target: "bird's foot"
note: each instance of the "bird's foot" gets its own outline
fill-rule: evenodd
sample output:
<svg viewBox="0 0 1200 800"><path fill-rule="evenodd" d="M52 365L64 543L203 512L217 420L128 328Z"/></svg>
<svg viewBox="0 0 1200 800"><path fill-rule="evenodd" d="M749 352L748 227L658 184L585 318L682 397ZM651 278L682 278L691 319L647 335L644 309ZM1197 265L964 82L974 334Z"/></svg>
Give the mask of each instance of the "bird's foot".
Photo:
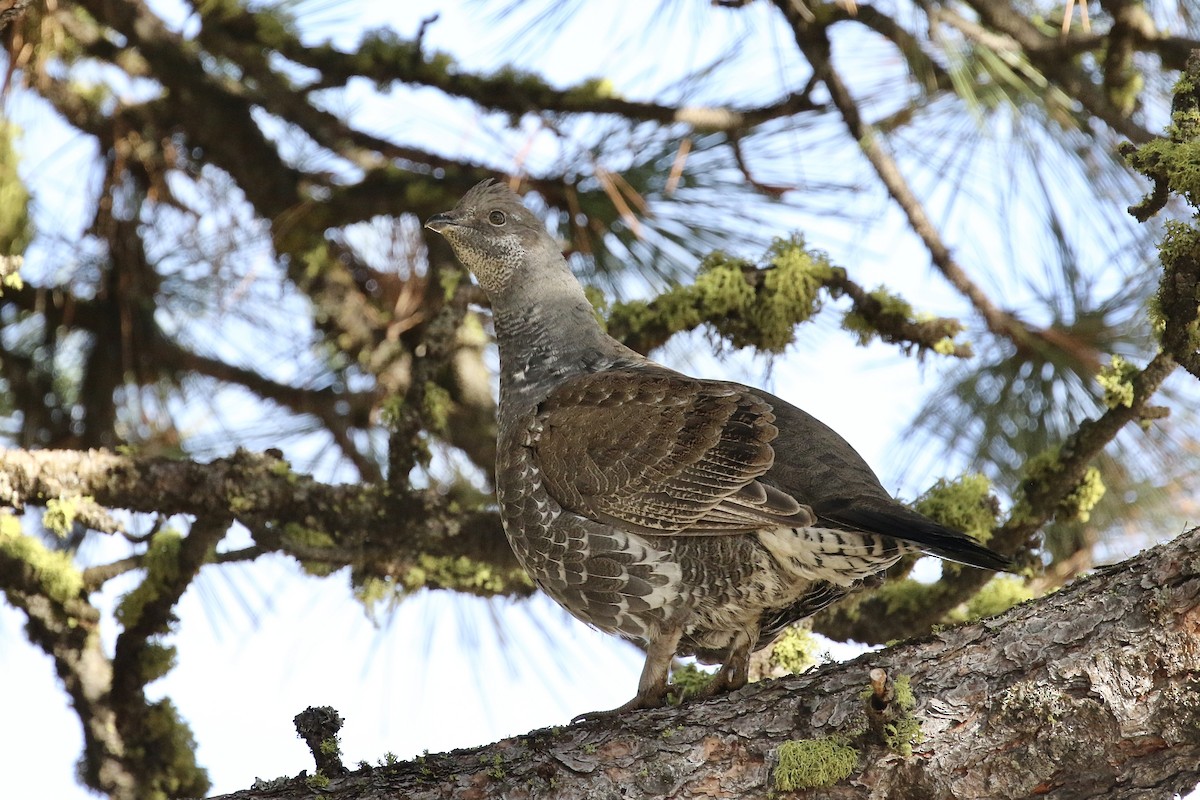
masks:
<svg viewBox="0 0 1200 800"><path fill-rule="evenodd" d="M588 712L577 715L571 720L572 724L583 721L589 721L611 719L634 710L660 708L666 705L666 692L665 687L660 690L656 687L655 691L640 692L630 700L618 707L608 710Z"/></svg>
<svg viewBox="0 0 1200 800"><path fill-rule="evenodd" d="M736 685L728 679L728 675L724 670L720 670L714 675L712 679L693 693L689 694L685 699L690 700L706 700L728 692L741 687Z"/></svg>

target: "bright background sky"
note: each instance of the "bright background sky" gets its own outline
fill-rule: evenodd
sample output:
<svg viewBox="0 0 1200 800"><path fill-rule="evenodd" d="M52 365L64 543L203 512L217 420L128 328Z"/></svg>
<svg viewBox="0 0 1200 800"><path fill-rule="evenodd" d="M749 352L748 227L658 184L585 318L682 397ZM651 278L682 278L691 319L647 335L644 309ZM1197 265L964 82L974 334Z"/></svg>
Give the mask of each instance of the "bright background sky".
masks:
<svg viewBox="0 0 1200 800"><path fill-rule="evenodd" d="M246 788L255 780L312 770L311 758L293 730L292 716L310 705L333 705L347 721L341 735L347 764L482 744L540 727L565 723L578 713L616 706L634 694L641 653L576 622L546 599L484 601L442 593L421 592L375 625L352 596L345 573L322 580L304 575L290 558L269 556L252 563L205 568L178 606L178 667L150 688L153 697L170 696L191 726L217 795ZM676 343L658 356L672 365L705 376L734 375L788 398L841 432L880 473L886 486L909 498L962 466L947 462L935 473L906 474L896 454L897 436L912 418L941 366L935 359L922 366L883 344L861 348L825 321L802 331L794 348L770 365L740 353L715 361L701 335ZM626 1L582 5L566 29L519 49L518 61L564 84L603 75L625 96L647 100L726 49L743 62L741 100L746 104L768 101L799 77L777 48L735 46L741 29L761 31L767 3L734 14L686 3L683 31L654 38L663 56L649 75L645 59L621 56L644 48L649 3ZM79 723L57 681L51 660L24 640L23 615L0 603L0 751L5 797L74 800L90 796L72 778L82 742ZM860 198L869 226L794 211L763 227L762 239L799 230L867 287L885 283L929 312L963 314L963 303L928 267L928 259L885 198L872 194ZM331 37L349 48L362 30L387 25L407 37L434 11L442 17L426 31L426 51L451 51L467 69L488 70L504 63L520 21L499 22L470 3L347 1L302 18L313 41ZM500 141L465 102L447 100L431 90L397 88L381 100L365 83L348 93L355 125L439 152L472 154L502 170L516 170L514 138ZM9 99L7 113L25 128L23 171L37 189L35 217L40 230L81 228L87 193L78 176L93 174L91 144L77 139L35 103L17 97ZM296 466L331 481L347 477L301 444L286 453ZM529 129L535 145L526 164L534 173L563 157L554 139ZM230 391L197 416L197 430L212 411L255 418L238 393ZM995 245L984 225L960 249L967 264L984 262ZM94 540L80 556L89 563L103 563L128 552L121 542ZM999 272L983 276L985 285L1004 286L1007 300L1019 304L1022 288ZM112 581L97 602L106 612L132 583L129 577ZM807 165L796 155L801 174L838 170L838 164ZM32 250L29 268L45 270L51 252ZM229 550L249 543L246 532L234 531L223 546ZM116 632L108 612L106 638L110 648ZM730 96L730 87L717 85L714 96ZM185 31L189 25L177 9L175 19ZM838 657L855 650L832 645Z"/></svg>

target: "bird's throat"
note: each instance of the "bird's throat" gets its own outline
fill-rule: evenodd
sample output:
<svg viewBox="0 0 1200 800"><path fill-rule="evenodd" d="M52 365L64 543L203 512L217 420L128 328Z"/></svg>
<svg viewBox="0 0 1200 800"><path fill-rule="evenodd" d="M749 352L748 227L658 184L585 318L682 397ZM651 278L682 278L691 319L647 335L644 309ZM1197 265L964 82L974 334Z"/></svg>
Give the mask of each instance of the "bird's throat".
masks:
<svg viewBox="0 0 1200 800"><path fill-rule="evenodd" d="M497 340L500 348L501 414L508 407L527 408L541 402L553 387L567 377L611 368L618 363L642 359L639 355L619 344L601 329L592 307L581 294L576 301L567 303L533 302L525 305L503 304L493 309Z"/></svg>

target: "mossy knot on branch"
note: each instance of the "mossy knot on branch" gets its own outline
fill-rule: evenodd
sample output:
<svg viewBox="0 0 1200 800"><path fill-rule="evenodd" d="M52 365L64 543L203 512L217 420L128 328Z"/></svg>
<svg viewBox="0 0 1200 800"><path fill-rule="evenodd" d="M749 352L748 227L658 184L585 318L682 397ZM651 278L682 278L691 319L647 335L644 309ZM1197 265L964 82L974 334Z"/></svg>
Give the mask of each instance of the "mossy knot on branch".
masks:
<svg viewBox="0 0 1200 800"><path fill-rule="evenodd" d="M1020 484L1018 499L1011 513L1012 520L1019 521L1030 514L1036 498L1056 492L1055 486L1060 482L1064 467L1059 448L1054 447L1033 457L1026 463L1023 478ZM1085 522L1090 519L1090 512L1102 498L1106 490L1099 471L1096 467L1087 467L1069 492L1065 493L1055 506L1055 515L1059 520Z"/></svg>
<svg viewBox="0 0 1200 800"><path fill-rule="evenodd" d="M330 706L316 707L310 706L293 718L298 737L305 741L313 755L318 775L328 778L346 774L348 770L342 763L338 733L344 722L337 710Z"/></svg>
<svg viewBox="0 0 1200 800"><path fill-rule="evenodd" d="M782 352L794 339L795 327L808 319L820 309L819 290L831 280L834 270L823 253L806 249L799 235L786 239L776 239L765 253L760 264L716 251L703 260L693 284L670 289L649 302L637 301L615 304L609 315L608 326L610 333L643 352L661 344L673 334L706 325L735 347L751 347L770 353Z"/></svg>

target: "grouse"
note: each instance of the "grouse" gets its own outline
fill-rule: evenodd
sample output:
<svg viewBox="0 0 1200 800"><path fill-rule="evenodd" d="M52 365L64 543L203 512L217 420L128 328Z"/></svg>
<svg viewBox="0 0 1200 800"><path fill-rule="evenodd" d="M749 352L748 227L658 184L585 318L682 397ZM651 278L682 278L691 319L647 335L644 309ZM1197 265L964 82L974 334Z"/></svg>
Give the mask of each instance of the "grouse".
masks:
<svg viewBox="0 0 1200 800"><path fill-rule="evenodd" d="M594 716L660 706L666 701L669 668L675 655L696 655L702 662L723 664L700 695L704 697L746 685L751 653L769 644L787 625L816 613L880 574L905 554L919 552L989 570L1009 569L1010 561L962 533L936 523L894 500L854 448L822 422L767 392L733 382L693 378L653 362L607 335L553 238L510 188L489 180L470 188L453 210L430 217L426 226L444 237L490 299L500 360L496 485L503 527L517 557L539 587L579 620L644 646L646 658L635 697L620 707Z"/></svg>

